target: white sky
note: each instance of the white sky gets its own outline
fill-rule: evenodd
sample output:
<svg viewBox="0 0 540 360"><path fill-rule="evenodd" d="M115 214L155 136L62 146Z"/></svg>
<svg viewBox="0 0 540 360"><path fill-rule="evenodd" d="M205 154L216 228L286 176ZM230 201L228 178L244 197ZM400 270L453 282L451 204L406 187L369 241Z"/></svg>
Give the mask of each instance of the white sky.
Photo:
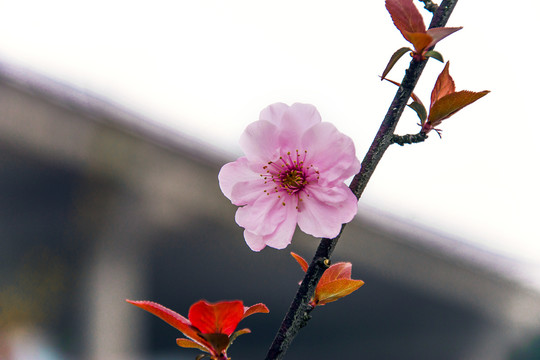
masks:
<svg viewBox="0 0 540 360"><path fill-rule="evenodd" d="M397 48L408 45L391 21L382 1L248 0L147 1L107 0L80 1L70 0L0 0L0 60L18 64L111 99L157 121L199 138L234 154L239 154L238 137L247 124L257 119L260 110L273 102L307 102L317 106L324 119L354 139L360 160L369 146L396 90L392 84L380 82L378 77L390 56ZM539 145L540 117L537 107L540 76L533 48L539 43L540 4L533 0L525 0L515 4L501 1L483 2L461 0L447 26L465 26L462 30L442 41L437 48L451 63L450 70L458 90L492 90L490 94L443 123L443 140L432 134L426 143L402 148L393 145L380 164L361 201L404 218L457 236L496 252L540 264L540 231L538 226L540 197ZM444 65L431 60L415 92L427 103L433 83ZM402 133L418 131L416 114L407 109L398 129ZM400 81L409 57L400 61L388 77Z"/></svg>

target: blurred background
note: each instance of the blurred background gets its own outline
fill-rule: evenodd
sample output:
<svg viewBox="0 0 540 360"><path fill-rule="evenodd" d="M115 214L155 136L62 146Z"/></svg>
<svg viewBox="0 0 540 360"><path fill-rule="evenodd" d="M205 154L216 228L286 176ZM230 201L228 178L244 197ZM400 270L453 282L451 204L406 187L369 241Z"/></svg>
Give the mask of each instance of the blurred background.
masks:
<svg viewBox="0 0 540 360"><path fill-rule="evenodd" d="M396 89L377 79L393 51L406 44L384 8L384 2L252 1L155 1L47 1L0 2L0 359L193 359L198 352L176 347L177 330L123 301L127 298L154 300L184 315L196 300L242 299L246 305L264 301L272 313L254 316L241 323L254 332L239 338L229 353L235 359L263 359L303 274L289 250L310 259L319 241L299 233L285 251L250 252L234 219L235 208L220 192L216 176L221 166L240 155L237 139L245 126L258 118L258 112L273 101L315 103L324 118L354 139L359 159L364 156ZM286 359L360 358L369 359L540 359L540 235L538 227L538 114L533 111L540 77L533 58L515 56L515 49L526 49L538 34L539 4L527 0L519 6L459 2L448 26L465 26L436 48L452 61L450 69L458 89L493 91L443 124L443 140L433 135L423 144L389 149L360 202L358 216L346 229L332 260L353 262L353 277L367 283L353 295L315 310L313 319L294 341ZM427 104L433 83L444 65L431 60L416 92ZM406 111L398 130L401 134L418 132L416 114ZM408 62L404 58L388 76L399 81ZM502 21L519 22L520 36L515 36Z"/></svg>

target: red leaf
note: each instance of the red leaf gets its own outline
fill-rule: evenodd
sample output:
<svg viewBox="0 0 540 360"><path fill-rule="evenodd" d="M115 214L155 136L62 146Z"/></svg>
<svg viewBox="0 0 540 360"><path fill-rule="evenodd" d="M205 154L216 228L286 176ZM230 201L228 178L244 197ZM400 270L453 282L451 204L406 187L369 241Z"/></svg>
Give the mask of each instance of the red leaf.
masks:
<svg viewBox="0 0 540 360"><path fill-rule="evenodd" d="M200 338L197 333L192 327L190 321L181 315L157 303L149 301L134 301L126 299L127 302L149 312L163 320L181 332L186 336L194 340L200 341Z"/></svg>
<svg viewBox="0 0 540 360"><path fill-rule="evenodd" d="M335 264L334 264L327 269L323 274L319 282L318 287L337 279L345 278L350 279L351 277L352 264L348 262L340 262Z"/></svg>
<svg viewBox="0 0 540 360"><path fill-rule="evenodd" d="M323 284L318 284L317 289L315 300L316 305L323 305L327 303L335 301L350 294L359 288L365 283L361 280L354 280L342 278Z"/></svg>
<svg viewBox="0 0 540 360"><path fill-rule="evenodd" d="M200 330L200 332L204 334L221 333L229 336L233 333L237 326L244 316L244 307L241 301L237 300L233 301L225 301L212 304L202 300L190 306L188 317L194 327Z"/></svg>
<svg viewBox="0 0 540 360"><path fill-rule="evenodd" d="M304 272L306 272L308 268L308 264L304 258L303 258L299 255L293 252L290 253L293 257L299 264L302 268Z"/></svg>
<svg viewBox="0 0 540 360"><path fill-rule="evenodd" d="M441 98L434 103L430 110L430 113L428 118L428 122L433 128L439 124L445 119L451 116L468 105L474 102L489 93L489 91L474 92L465 90L463 91L455 92L447 95Z"/></svg>
<svg viewBox="0 0 540 360"><path fill-rule="evenodd" d="M438 77L435 84L431 94L431 98L430 109L436 101L449 94L455 92L455 85L453 80L449 73L449 62L447 62L443 70Z"/></svg>
<svg viewBox="0 0 540 360"><path fill-rule="evenodd" d="M429 48L432 47L441 40L453 33L463 28L464 27L441 27L437 28L428 29L427 34L432 37L432 41L428 46Z"/></svg>
<svg viewBox="0 0 540 360"><path fill-rule="evenodd" d="M244 314L242 318L243 319L253 314L258 313L269 313L269 310L266 305L262 303L258 303L249 307L244 307Z"/></svg>
<svg viewBox="0 0 540 360"><path fill-rule="evenodd" d="M425 33L426 30L422 16L414 4L412 0L386 0L386 7L392 18L395 25L405 38L407 39L406 33Z"/></svg>

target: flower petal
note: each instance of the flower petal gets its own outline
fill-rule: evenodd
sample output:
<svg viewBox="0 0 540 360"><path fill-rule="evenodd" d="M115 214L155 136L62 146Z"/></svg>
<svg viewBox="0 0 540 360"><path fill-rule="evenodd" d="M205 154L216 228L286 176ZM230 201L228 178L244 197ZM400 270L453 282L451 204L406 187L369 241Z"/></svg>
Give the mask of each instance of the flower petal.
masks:
<svg viewBox="0 0 540 360"><path fill-rule="evenodd" d="M330 186L338 182L342 182L354 175L360 170L360 163L356 156L354 143L351 138L341 133L331 123L323 122L312 127L302 136L302 149L308 149L305 162L307 164L313 164L315 168L319 171L319 184L326 186Z"/></svg>
<svg viewBox="0 0 540 360"><path fill-rule="evenodd" d="M204 300L201 300L190 307L188 317L194 327L195 326L203 334L225 334L229 336L232 334L243 317L244 313L244 308L242 302L238 300L232 301L224 301L213 304L214 303L209 303Z"/></svg>
<svg viewBox="0 0 540 360"><path fill-rule="evenodd" d="M284 113L291 107L284 103L275 103L268 106L261 111L259 116L259 120L263 120L268 121L275 124L279 126Z"/></svg>
<svg viewBox="0 0 540 360"><path fill-rule="evenodd" d="M221 169L218 175L219 185L224 195L235 205L244 205L246 202L242 203L241 197L233 196L233 191L236 185L240 183L241 184L248 182L260 180L260 176L250 168L250 164L246 157L241 157L235 161L225 164Z"/></svg>
<svg viewBox="0 0 540 360"><path fill-rule="evenodd" d="M284 214L285 214L283 221L278 225L273 233L265 235L260 235L247 230L243 232L247 244L254 251L261 251L266 245L276 249L282 249L288 246L290 243L296 227L298 216L298 212L296 208L297 201L296 198L291 198L283 207L285 210Z"/></svg>
<svg viewBox="0 0 540 360"><path fill-rule="evenodd" d="M283 222L286 216L286 206L283 206L284 199L274 194L270 195L265 195L263 194L251 204L242 207L237 210L235 218L237 224L249 231L259 235L268 235L274 232L279 225ZM285 199L286 203L296 200L293 198Z"/></svg>
<svg viewBox="0 0 540 360"><path fill-rule="evenodd" d="M353 219L356 214L358 209L357 200L355 196L345 184L340 184L332 188L324 188L317 185L309 186L309 197L304 196L298 215L298 224L301 230L316 237L321 237L332 238L338 235L341 230L342 224L349 222Z"/></svg>
<svg viewBox="0 0 540 360"><path fill-rule="evenodd" d="M266 243L263 236L262 235L258 235L254 233L247 230L245 230L244 233L244 237L247 244L250 248L252 251L256 251L256 252L260 251L266 247Z"/></svg>
<svg viewBox="0 0 540 360"><path fill-rule="evenodd" d="M269 121L263 120L259 120L248 125L242 134L239 141L241 147L249 161L265 164L269 161L275 160L278 156L280 143L279 136L279 130L277 126Z"/></svg>

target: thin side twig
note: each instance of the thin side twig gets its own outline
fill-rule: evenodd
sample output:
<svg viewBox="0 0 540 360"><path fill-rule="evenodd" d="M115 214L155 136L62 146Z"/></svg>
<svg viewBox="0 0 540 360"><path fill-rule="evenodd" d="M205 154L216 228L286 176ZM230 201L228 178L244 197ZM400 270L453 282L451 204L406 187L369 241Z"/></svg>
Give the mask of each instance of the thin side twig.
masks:
<svg viewBox="0 0 540 360"><path fill-rule="evenodd" d="M425 141L428 137L428 135L424 132L419 132L418 134L414 134L398 135L394 134L392 138L392 143L402 146L405 144L410 144L419 143Z"/></svg>
<svg viewBox="0 0 540 360"><path fill-rule="evenodd" d="M430 0L418 0L424 3L424 8L429 11L433 13L434 13L437 11L438 7L438 5Z"/></svg>
<svg viewBox="0 0 540 360"><path fill-rule="evenodd" d="M282 359L292 341L300 329L305 326L310 317L309 301L313 295L317 284L326 269L325 260L329 259L345 226L343 225L340 233L333 239L322 238L313 259L282 323L266 356L265 360L278 360ZM417 61L413 59L380 127L367 153L362 162L361 170L353 179L349 187L359 200L376 167L387 149L393 142L393 136L397 123L426 64L427 60ZM431 20L430 28L437 27L444 27L457 3L457 0L444 0Z"/></svg>

